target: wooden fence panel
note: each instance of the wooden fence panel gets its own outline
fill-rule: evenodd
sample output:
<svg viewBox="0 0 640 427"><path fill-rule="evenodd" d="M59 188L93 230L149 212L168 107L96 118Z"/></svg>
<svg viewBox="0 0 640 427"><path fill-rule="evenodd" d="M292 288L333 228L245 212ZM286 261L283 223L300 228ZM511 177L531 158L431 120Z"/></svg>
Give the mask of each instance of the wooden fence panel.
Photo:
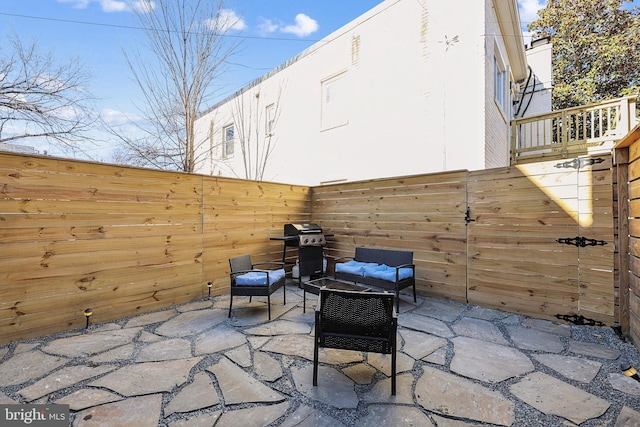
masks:
<svg viewBox="0 0 640 427"><path fill-rule="evenodd" d="M603 163L578 169L562 167L564 162L552 161L470 173L468 186L469 204L474 221L468 227L469 256L468 267L468 294L470 303L552 319L558 314L581 314L587 317L611 323L614 318L613 211L611 159L609 155ZM558 239L575 237L584 235L589 238L606 240L608 245L582 248L558 243Z"/></svg>
<svg viewBox="0 0 640 427"><path fill-rule="evenodd" d="M466 233L464 220L466 207L466 171L457 172L327 185L313 188L312 221L321 225L325 231L335 235L326 249L330 259L354 255L355 247L360 246L407 250L413 250L418 293L443 297L466 302Z"/></svg>
<svg viewBox="0 0 640 427"><path fill-rule="evenodd" d="M282 259L282 243L269 238L282 235L284 223L319 223L332 237L326 249L329 259L353 255L356 246L413 250L419 293L544 317L574 312L609 322L614 313L613 244L588 249L558 244L555 239L590 233L587 237L607 240L613 235L612 178L609 159L585 172L559 168L552 162L474 172L462 171L309 187L148 170L59 159L0 153L0 339L0 343L84 326L83 309L92 307L95 322L115 319L196 299L207 294L207 282L213 282L212 296L228 292L229 257L249 253L256 262ZM640 257L640 165L629 164L631 211L637 213L629 224L631 257ZM637 321L638 293L631 294L632 323Z"/></svg>
<svg viewBox="0 0 640 427"><path fill-rule="evenodd" d="M283 223L309 221L309 187L252 182L49 158L0 153L0 259L0 343L72 329L84 326L84 309L93 308L93 322L107 321L193 300L207 294L206 281L214 281L213 295L228 292L228 257L243 253L252 253L257 261L281 258L281 246L268 238L282 233Z"/></svg>
<svg viewBox="0 0 640 427"><path fill-rule="evenodd" d="M600 245L580 247L579 252L580 277L579 298L579 313L586 317L612 324L615 318L615 300L610 296L614 294L614 258L615 252L613 183L612 156L601 156L592 158L600 163L580 168L578 175L578 189L580 212L579 235L606 244Z"/></svg>
<svg viewBox="0 0 640 427"><path fill-rule="evenodd" d="M502 169L471 172L469 178L468 191L472 217L476 220L468 226L469 256L468 267L469 303L552 318L556 313L578 312L578 272L577 257L578 249L574 246L559 245L555 240L560 237L576 237L578 230L577 221L577 173L563 170L559 174L552 161Z"/></svg>
<svg viewBox="0 0 640 427"><path fill-rule="evenodd" d="M624 295L628 300L628 314L629 334L637 347L640 347L640 138L637 131L635 136L628 148L628 172L629 214L629 245L628 249L629 257L629 270L620 274L628 274L628 286Z"/></svg>
<svg viewBox="0 0 640 427"><path fill-rule="evenodd" d="M203 224L203 287L209 281L213 281L212 294L228 293L229 285L229 258L250 253L254 262L282 260L283 244L278 241L269 241L271 237L282 236L285 223L306 223L310 221L310 191L309 187L230 179L217 177L204 177Z"/></svg>

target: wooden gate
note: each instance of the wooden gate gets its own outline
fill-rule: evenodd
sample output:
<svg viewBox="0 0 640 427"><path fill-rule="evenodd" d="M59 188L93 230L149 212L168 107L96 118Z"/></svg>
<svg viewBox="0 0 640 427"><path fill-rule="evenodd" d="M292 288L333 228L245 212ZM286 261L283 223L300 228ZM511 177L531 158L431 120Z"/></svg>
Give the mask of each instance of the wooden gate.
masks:
<svg viewBox="0 0 640 427"><path fill-rule="evenodd" d="M614 320L614 253L613 203L611 155L579 158L565 161L551 161L469 173L468 194L469 218L467 228L467 298L469 303L552 319L558 315L581 316L611 324Z"/></svg>

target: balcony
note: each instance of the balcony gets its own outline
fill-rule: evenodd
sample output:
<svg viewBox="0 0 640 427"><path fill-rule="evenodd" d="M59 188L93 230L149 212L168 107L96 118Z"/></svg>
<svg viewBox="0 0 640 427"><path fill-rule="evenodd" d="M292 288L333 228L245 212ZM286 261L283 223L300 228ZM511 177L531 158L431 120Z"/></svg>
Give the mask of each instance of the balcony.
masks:
<svg viewBox="0 0 640 427"><path fill-rule="evenodd" d="M573 157L610 151L616 143L626 135L640 122L639 113L637 105L638 96L629 96L595 104L550 112L545 114L511 120L511 165Z"/></svg>

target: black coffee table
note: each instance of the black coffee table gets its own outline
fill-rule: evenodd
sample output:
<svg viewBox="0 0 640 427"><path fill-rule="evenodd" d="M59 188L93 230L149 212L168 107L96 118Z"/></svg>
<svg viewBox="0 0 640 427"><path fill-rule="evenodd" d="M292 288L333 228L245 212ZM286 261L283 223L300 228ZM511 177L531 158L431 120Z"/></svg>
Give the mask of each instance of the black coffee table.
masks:
<svg viewBox="0 0 640 427"><path fill-rule="evenodd" d="M371 290L370 288L359 285L353 283L335 279L331 277L323 277L312 280L303 282L303 313L306 312L306 292L309 292L313 294L318 295L321 288L325 287L328 289L354 291L367 292Z"/></svg>

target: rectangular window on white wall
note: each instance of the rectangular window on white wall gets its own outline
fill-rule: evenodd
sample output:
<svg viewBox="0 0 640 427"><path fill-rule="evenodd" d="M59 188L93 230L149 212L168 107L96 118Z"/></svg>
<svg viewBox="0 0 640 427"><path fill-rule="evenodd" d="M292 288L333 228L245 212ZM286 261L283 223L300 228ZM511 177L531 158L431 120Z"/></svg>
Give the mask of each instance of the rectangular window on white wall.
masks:
<svg viewBox="0 0 640 427"><path fill-rule="evenodd" d="M228 158L233 156L234 152L234 142L235 130L234 125L230 125L223 128L223 133L222 156L224 158Z"/></svg>
<svg viewBox="0 0 640 427"><path fill-rule="evenodd" d="M497 54L494 58L494 93L495 99L498 104L506 115L508 113L507 108L507 99L508 95L507 86L507 76L506 67L501 59Z"/></svg>
<svg viewBox="0 0 640 427"><path fill-rule="evenodd" d="M272 104L266 107L265 115L266 119L265 124L265 133L267 136L271 136L273 134L275 121L275 106L276 105Z"/></svg>
<svg viewBox="0 0 640 427"><path fill-rule="evenodd" d="M321 130L326 130L348 124L347 86L346 71L321 81Z"/></svg>

